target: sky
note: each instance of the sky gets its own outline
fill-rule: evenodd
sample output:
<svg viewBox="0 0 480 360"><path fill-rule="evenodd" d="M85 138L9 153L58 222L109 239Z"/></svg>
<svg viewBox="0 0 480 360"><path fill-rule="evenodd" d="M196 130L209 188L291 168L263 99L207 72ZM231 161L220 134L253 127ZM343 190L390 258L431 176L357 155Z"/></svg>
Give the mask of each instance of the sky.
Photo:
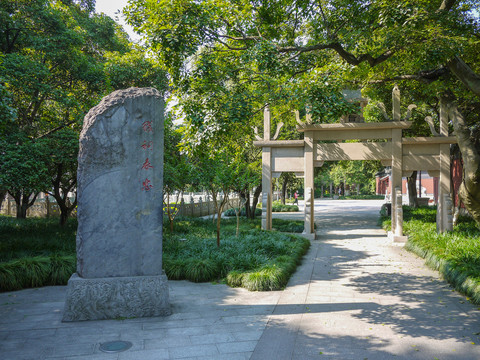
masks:
<svg viewBox="0 0 480 360"><path fill-rule="evenodd" d="M131 39L135 41L139 40L139 36L133 31L133 28L126 24L124 20L122 15L114 15L119 10L121 11L127 4L128 0L96 0L96 13L104 13L110 17L115 20L118 18L118 23L123 26L125 30L129 35Z"/></svg>

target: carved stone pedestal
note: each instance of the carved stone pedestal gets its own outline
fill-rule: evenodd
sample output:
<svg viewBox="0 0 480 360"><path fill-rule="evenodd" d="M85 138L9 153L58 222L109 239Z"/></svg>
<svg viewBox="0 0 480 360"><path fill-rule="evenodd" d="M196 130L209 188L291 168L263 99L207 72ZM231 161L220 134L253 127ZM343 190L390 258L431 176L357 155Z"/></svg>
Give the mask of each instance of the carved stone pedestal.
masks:
<svg viewBox="0 0 480 360"><path fill-rule="evenodd" d="M171 312L169 302L169 295L167 278L164 274L156 276L117 277L85 279L80 277L75 272L69 280L68 284L67 297L62 321L72 321L95 320L123 318L148 317L169 315Z"/></svg>

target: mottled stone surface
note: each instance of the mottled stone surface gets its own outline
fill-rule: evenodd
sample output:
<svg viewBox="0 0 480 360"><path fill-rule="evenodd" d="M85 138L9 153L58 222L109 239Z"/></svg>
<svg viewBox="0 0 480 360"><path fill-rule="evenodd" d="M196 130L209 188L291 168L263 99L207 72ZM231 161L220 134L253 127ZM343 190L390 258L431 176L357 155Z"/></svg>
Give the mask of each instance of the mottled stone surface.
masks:
<svg viewBox="0 0 480 360"><path fill-rule="evenodd" d="M80 139L78 174L78 218L79 224L77 234L77 272L80 277L89 278L123 276L160 275L162 271L162 203L163 161L163 100L155 89L132 88L114 92L106 97L86 115Z"/></svg>
<svg viewBox="0 0 480 360"><path fill-rule="evenodd" d="M69 280L67 290L67 302L64 310L63 321L75 321L142 317L170 315L169 297L164 295L169 293L166 275L87 279L81 278L75 273Z"/></svg>
<svg viewBox="0 0 480 360"><path fill-rule="evenodd" d="M106 97L86 115L80 138L80 146L78 166L78 191L77 272L69 281L63 321L103 319L122 317L133 317L156 316L170 313L167 280L162 271L162 215L163 161L163 100L159 92L151 88L131 88L114 92Z"/></svg>

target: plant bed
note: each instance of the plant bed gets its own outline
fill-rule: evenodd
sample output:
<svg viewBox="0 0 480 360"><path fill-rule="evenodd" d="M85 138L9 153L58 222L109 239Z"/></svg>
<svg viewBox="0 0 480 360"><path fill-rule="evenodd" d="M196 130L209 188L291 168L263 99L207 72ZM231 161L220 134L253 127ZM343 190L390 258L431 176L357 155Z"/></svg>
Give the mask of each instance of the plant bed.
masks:
<svg viewBox="0 0 480 360"><path fill-rule="evenodd" d="M309 240L294 235L282 233L278 231L293 232L303 230L303 222L274 219L272 224L277 231L264 231L260 229L260 219L250 220L242 219L239 236L236 236L236 219L222 219L221 246L217 249L215 227L211 220L185 218L176 221L173 234L168 229L168 220L164 222L163 255L163 266L170 280L185 279L196 282L215 281L222 281L231 286L241 286L253 291L276 290L283 288L310 246ZM0 217L0 231L2 235L0 242L0 291L10 291L25 288L52 285L65 285L75 269L76 263L75 251L76 219L71 219L64 228L57 224L58 220L40 219L17 220L9 217Z"/></svg>
<svg viewBox="0 0 480 360"><path fill-rule="evenodd" d="M51 285L65 285L75 269L76 265L75 252L75 237L77 225L76 219L69 219L66 225L62 228L58 223L58 219L45 219L35 218L20 220L10 217L0 216L0 231L2 235L0 239L0 291L10 291L24 288Z"/></svg>
<svg viewBox="0 0 480 360"><path fill-rule="evenodd" d="M299 211L299 207L296 205L291 205L278 203L274 202L272 206L272 212L297 212Z"/></svg>
<svg viewBox="0 0 480 360"><path fill-rule="evenodd" d="M233 208L226 210L223 214L228 217L235 217L236 215L235 209ZM240 211L240 216L245 217L246 215L246 211L244 206ZM255 216L261 216L261 212L262 213L261 209L257 207L255 211ZM236 208L237 210L239 209L237 208Z"/></svg>
<svg viewBox="0 0 480 360"><path fill-rule="evenodd" d="M176 227L176 232L164 234L164 268L169 279L184 279L196 282L213 281L223 281L230 286L237 287L244 287L252 291L278 290L284 288L295 269L310 246L309 241L297 236L273 231L269 232L261 230L259 221L252 221L242 220L239 237L235 235L236 220L222 220L222 236L220 248L216 247L215 236L215 229L211 221L198 219L188 219L177 222Z"/></svg>
<svg viewBox="0 0 480 360"><path fill-rule="evenodd" d="M480 304L480 230L472 219L467 217L461 217L452 232L437 234L435 221L436 215L436 207L420 207L416 209L404 206L404 231L408 236L408 241L405 246L406 249L425 259L428 266L440 272L445 279L457 290L468 296L473 303ZM390 219L382 217L383 228L390 229L391 225Z"/></svg>

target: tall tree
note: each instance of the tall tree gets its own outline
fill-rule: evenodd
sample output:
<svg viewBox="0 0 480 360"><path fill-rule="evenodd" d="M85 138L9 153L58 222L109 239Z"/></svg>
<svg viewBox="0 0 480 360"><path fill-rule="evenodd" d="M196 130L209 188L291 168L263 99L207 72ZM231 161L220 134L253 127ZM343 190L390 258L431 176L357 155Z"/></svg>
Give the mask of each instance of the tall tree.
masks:
<svg viewBox="0 0 480 360"><path fill-rule="evenodd" d="M0 73L0 87L8 96L8 106L16 111L9 113L8 108L0 105L0 135L9 149L16 146L24 149L23 162L29 162L29 153L37 153L39 142L49 142L49 149L41 159L50 173L51 182L41 187L37 182L26 187L22 192L33 191L23 196L15 196L18 210L29 206L37 191L47 191L55 197L61 211L60 221L62 225L75 206L75 200L70 201L67 197L69 191L75 192L76 170L76 152L78 148L78 136L85 113L99 101L103 95L118 88L130 86L154 86L164 91L166 87L165 72L153 61L148 60L140 49L133 49L125 32L109 17L93 13L95 0L24 0L12 1L0 0L0 47L2 51ZM35 167L31 167L32 174L16 172L7 167L13 165L4 151L0 156L0 168L4 175L9 173L9 179L3 177L0 190L8 184L22 184L20 177L35 179Z"/></svg>
<svg viewBox="0 0 480 360"><path fill-rule="evenodd" d="M164 137L164 159L163 182L163 205L170 224L170 231L173 231L174 221L180 209L180 201L186 188L192 183L192 173L193 169L189 159L180 153L181 132L173 123L171 114L166 119ZM171 202L172 197L175 200Z"/></svg>
<svg viewBox="0 0 480 360"><path fill-rule="evenodd" d="M7 148L21 148L25 151L20 154L19 163L30 163L32 154L38 154L40 143L52 134L61 129L78 127L85 112L98 98L104 78L98 52L102 42L111 41L114 48L120 48L125 45L115 40L96 38L102 30L110 26L114 35L115 23L103 17L91 14L72 1L20 0L15 2L7 1L0 1L0 16L1 22L0 41L3 57L3 66L0 70L0 76L11 100L11 105L16 111L14 119L0 129ZM0 164L3 174L9 174L9 179L3 178L3 184L17 185L8 189L16 201L19 217L24 217L28 208L39 191L45 191L57 183L40 186L38 174L44 174L37 168L43 160L45 167L58 175L58 169L47 165L50 161L46 156L37 156L37 165L21 172L19 167L14 167L4 152ZM32 179L32 184L24 183L24 179ZM19 184L24 184L26 188L18 189Z"/></svg>
<svg viewBox="0 0 480 360"><path fill-rule="evenodd" d="M478 123L480 88L479 33L478 2L465 0L424 0L412 2L400 0L380 0L355 2L344 0L315 1L309 0L255 1L242 0L164 1L137 0L131 1L127 12L131 23L144 34L147 42L167 66L174 81L184 94L188 92L195 76L201 76L204 84L218 84L221 88L225 84L250 86L253 97L247 99L257 99L257 104L289 102L294 108L309 104L313 121L331 121L348 108L338 93L338 89L344 86L374 85L388 81L417 81L430 96L450 88L456 94L460 110L465 114L465 123L453 119L455 125L463 128L470 136L457 138L461 148L467 148L478 155L478 146L474 123ZM471 180L464 181L465 197L479 198L479 164L474 156L465 169ZM209 126L208 116L204 113L195 120L207 127L222 130L229 126L215 120L216 127ZM210 85L210 95L201 97L206 103L221 92ZM474 213L473 202L467 202L470 212ZM201 114L198 103L192 113ZM203 64L202 71L191 64ZM463 150L463 156L468 156L469 151ZM242 117L249 120L253 117Z"/></svg>

